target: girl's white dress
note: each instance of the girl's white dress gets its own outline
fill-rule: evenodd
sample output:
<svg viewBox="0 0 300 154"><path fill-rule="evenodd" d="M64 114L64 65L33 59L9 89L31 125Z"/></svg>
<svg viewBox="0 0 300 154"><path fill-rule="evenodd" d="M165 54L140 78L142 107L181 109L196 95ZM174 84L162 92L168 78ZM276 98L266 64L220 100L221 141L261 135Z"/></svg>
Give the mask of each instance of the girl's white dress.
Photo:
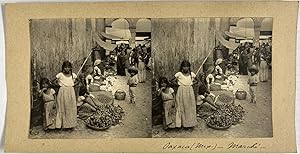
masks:
<svg viewBox="0 0 300 154"><path fill-rule="evenodd" d="M66 76L62 73L57 73L56 77L60 86L57 97L57 107L56 126L58 128L72 128L76 126L77 124L77 112L76 97L74 87L74 82L77 77L78 76L74 73L69 77Z"/></svg>
<svg viewBox="0 0 300 154"><path fill-rule="evenodd" d="M190 75L186 76L180 72L179 72L174 75L177 79L179 86L179 87L176 94L176 127L182 127L180 126L187 127L193 127L197 125L196 114L196 102L194 92L192 85L192 83L193 79L197 76L192 72L191 71Z"/></svg>

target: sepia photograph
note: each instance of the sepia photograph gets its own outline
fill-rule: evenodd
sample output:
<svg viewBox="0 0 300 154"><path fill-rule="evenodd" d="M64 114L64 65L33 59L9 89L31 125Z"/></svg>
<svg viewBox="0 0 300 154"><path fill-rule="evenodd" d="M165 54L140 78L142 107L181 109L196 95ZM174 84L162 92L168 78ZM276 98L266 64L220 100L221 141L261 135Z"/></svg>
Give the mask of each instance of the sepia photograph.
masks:
<svg viewBox="0 0 300 154"><path fill-rule="evenodd" d="M246 153L278 152L293 153L297 150L295 125L296 67L296 48L297 20L299 2L113 2L87 2L83 3L18 3L5 4L5 56L7 96L7 110L5 118L5 152L22 153L97 153L101 152L124 153L202 153Z"/></svg>
<svg viewBox="0 0 300 154"><path fill-rule="evenodd" d="M152 42L151 40L152 55L154 63L152 87L152 124L153 128L152 133L152 138L269 138L273 137L272 115L272 35L273 19L260 17L223 17L221 18L155 18L151 19L152 23Z"/></svg>
<svg viewBox="0 0 300 154"><path fill-rule="evenodd" d="M151 41L151 20L146 18L62 18L58 19L29 19L31 61L31 108L29 138L38 139L114 138L144 138L151 137L152 130L151 117L151 82L152 78Z"/></svg>

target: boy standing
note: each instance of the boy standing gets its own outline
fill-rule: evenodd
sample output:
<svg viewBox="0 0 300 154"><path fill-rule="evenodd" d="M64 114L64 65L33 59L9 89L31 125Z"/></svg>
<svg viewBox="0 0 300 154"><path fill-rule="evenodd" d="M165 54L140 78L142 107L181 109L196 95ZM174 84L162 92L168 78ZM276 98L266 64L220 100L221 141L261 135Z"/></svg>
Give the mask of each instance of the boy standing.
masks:
<svg viewBox="0 0 300 154"><path fill-rule="evenodd" d="M251 98L250 104L251 103L256 103L256 88L259 81L257 73L258 73L258 69L254 66L253 66L249 68L250 75L248 81L249 87L249 91Z"/></svg>

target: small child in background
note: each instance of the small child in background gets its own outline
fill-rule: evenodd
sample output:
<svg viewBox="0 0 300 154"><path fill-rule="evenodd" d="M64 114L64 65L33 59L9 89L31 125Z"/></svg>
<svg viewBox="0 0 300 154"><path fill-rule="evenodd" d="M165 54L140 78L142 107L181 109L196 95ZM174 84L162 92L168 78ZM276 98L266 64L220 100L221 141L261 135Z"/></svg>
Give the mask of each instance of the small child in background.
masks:
<svg viewBox="0 0 300 154"><path fill-rule="evenodd" d="M215 79L213 74L212 74L214 71L214 67L212 66L210 67L209 67L206 74L208 74L206 77L206 82L208 90L210 90L210 85L214 83Z"/></svg>
<svg viewBox="0 0 300 154"><path fill-rule="evenodd" d="M102 60L98 59L96 61L95 59L94 66L94 78L96 79L100 79L103 73L99 67L100 67L101 61Z"/></svg>
<svg viewBox="0 0 300 154"><path fill-rule="evenodd" d="M256 66L253 66L249 68L250 75L248 81L249 87L249 91L251 98L250 104L251 103L256 103L256 88L259 81L259 79L257 74L258 72L258 68L257 70Z"/></svg>
<svg viewBox="0 0 300 154"><path fill-rule="evenodd" d="M56 128L55 121L57 112L56 105L55 90L51 88L50 87L50 80L46 78L42 78L40 83L41 83L40 97L42 97L42 98L44 105L44 113L43 111L44 120L43 122L44 130L54 129Z"/></svg>
<svg viewBox="0 0 300 154"><path fill-rule="evenodd" d="M95 70L91 67L89 67L86 72L85 77L86 75L85 79L85 83L87 90L88 92L89 90L90 85L93 85L94 81L93 75L94 71Z"/></svg>
<svg viewBox="0 0 300 154"><path fill-rule="evenodd" d="M139 82L137 74L138 74L138 70L134 67L129 67L128 70L128 74L129 72L130 76L128 80L129 90L130 99L130 103L134 103L135 104L136 87Z"/></svg>

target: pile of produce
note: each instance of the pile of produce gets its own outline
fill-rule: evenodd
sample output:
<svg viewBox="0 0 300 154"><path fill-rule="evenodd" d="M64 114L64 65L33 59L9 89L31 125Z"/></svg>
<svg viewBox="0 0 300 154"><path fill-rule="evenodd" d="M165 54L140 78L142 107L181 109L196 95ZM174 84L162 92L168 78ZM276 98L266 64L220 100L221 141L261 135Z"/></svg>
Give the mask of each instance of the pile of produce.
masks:
<svg viewBox="0 0 300 154"><path fill-rule="evenodd" d="M233 99L232 96L230 96L226 94L223 93L219 95L218 100L224 103L227 103L232 102Z"/></svg>
<svg viewBox="0 0 300 154"><path fill-rule="evenodd" d="M225 129L229 128L232 124L232 120L231 116L224 113L216 112L215 112L206 119L207 125L215 129Z"/></svg>
<svg viewBox="0 0 300 154"><path fill-rule="evenodd" d="M112 94L103 93L101 93L97 95L98 101L102 103L103 104L109 104L112 100L113 102L113 99L111 95Z"/></svg>
<svg viewBox="0 0 300 154"><path fill-rule="evenodd" d="M242 106L240 105L236 105L232 103L230 104L226 104L220 105L216 111L206 119L206 121L207 125L213 128L218 129L226 129L230 127L231 125L235 125L240 123L243 121L245 114L245 112Z"/></svg>
<svg viewBox="0 0 300 154"><path fill-rule="evenodd" d="M119 106L114 106L110 104L103 104L97 108L97 111L85 121L87 125L88 126L95 129L101 130L106 129L112 126L114 126L120 123L124 115L124 112L122 108L118 105Z"/></svg>
<svg viewBox="0 0 300 154"><path fill-rule="evenodd" d="M242 106L240 105L229 104L225 104L225 105L220 106L219 110L223 113L224 113L231 116L232 120L232 124L235 125L240 123L244 120L245 112Z"/></svg>

